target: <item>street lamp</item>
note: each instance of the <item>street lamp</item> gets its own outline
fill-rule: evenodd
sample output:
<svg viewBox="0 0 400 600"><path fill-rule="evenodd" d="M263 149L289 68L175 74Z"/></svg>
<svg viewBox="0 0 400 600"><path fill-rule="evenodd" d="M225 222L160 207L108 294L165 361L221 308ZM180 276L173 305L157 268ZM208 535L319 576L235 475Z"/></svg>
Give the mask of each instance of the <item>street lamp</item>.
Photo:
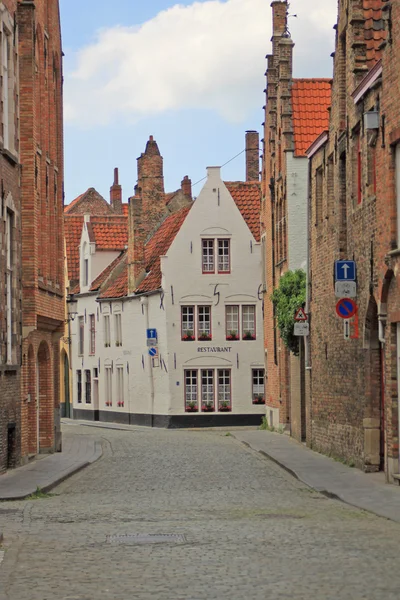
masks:
<svg viewBox="0 0 400 600"><path fill-rule="evenodd" d="M77 302L74 298L73 295L69 295L67 299L67 313L68 315L66 320L65 318L65 323L69 323L70 321L74 321L74 320L78 313L77 310Z"/></svg>

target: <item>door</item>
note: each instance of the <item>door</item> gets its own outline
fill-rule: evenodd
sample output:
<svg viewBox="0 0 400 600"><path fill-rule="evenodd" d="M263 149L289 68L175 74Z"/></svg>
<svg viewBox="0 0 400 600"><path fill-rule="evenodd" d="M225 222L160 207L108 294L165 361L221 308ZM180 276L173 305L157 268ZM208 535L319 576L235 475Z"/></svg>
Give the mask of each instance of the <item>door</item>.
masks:
<svg viewBox="0 0 400 600"><path fill-rule="evenodd" d="M71 418L70 392L70 388L69 365L69 359L66 353L64 356L64 395L65 405L64 409L66 418Z"/></svg>

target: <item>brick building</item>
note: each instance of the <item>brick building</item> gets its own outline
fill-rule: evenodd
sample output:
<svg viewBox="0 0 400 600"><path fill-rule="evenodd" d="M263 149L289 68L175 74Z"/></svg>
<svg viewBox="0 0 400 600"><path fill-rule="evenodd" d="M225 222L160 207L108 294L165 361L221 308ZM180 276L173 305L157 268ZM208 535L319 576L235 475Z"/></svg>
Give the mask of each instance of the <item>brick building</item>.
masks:
<svg viewBox="0 0 400 600"><path fill-rule="evenodd" d="M18 100L19 94L18 68L18 32L16 28L17 14L17 4L15 0L4 0L0 17L0 38L1 83L0 170L1 189L0 208L0 260L0 473L6 469L14 467L19 463L21 454L20 441L21 428L20 419L20 374L21 354L20 350L21 338L21 217L19 179L20 172L19 155Z"/></svg>
<svg viewBox="0 0 400 600"><path fill-rule="evenodd" d="M307 203L308 161L305 151L310 144L328 125L331 83L329 79L293 79L293 42L288 31L288 3L275 0L272 4L273 21L272 54L268 56L262 173L261 227L264 261L263 283L264 287L264 313L265 357L267 384L266 400L268 421L272 425L291 426L291 433L300 440L305 434L304 388L300 380L300 359L290 354L280 338L276 325L276 317L271 295L279 285L280 277L288 270L305 269L307 252Z"/></svg>
<svg viewBox="0 0 400 600"><path fill-rule="evenodd" d="M59 339L64 329L64 254L63 221L63 157L62 56L59 5L58 0L36 0L18 2L19 61L20 73L20 135L22 230L22 359L21 454L23 459L38 452L50 452L60 449L59 388Z"/></svg>
<svg viewBox="0 0 400 600"><path fill-rule="evenodd" d="M388 474L397 472L398 442L396 340L396 312L399 300L395 279L389 284L392 274L396 272L395 255L386 255L398 246L396 239L395 172L395 145L398 139L398 84L398 40L388 39L389 32L397 30L389 26L390 4L379 0L342 0L339 4L332 93L332 105L329 126L309 148L311 201L309 213L310 254L309 275L309 309L311 314L309 399L307 405L307 443L315 449L344 459L367 471L375 471L385 467ZM333 274L334 261L339 259L354 259L357 266L357 298L358 312L350 324L350 337L345 333L343 321L336 316ZM385 318L388 322L385 334Z"/></svg>

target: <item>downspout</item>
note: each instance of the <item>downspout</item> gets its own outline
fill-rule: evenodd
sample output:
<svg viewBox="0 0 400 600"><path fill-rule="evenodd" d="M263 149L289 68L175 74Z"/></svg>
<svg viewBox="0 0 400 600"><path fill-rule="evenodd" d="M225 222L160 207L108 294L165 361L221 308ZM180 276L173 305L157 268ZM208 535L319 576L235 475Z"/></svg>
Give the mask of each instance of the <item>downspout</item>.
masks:
<svg viewBox="0 0 400 600"><path fill-rule="evenodd" d="M149 371L150 398L150 411L149 409L151 427L153 427L154 407L154 395L155 397L154 388L154 380L153 373L152 360L151 356L147 353L147 360ZM146 330L150 328L149 323L148 300L148 296L142 296L140 301L144 310Z"/></svg>
<svg viewBox="0 0 400 600"><path fill-rule="evenodd" d="M312 369L311 362L310 339L311 330L310 315L310 287L311 283L310 279L310 268L311 222L311 205L312 199L311 172L312 174L311 165L312 158L309 158L308 162L307 195L307 243L306 266L306 303L305 310L310 327L310 333L304 340L305 355L306 399L308 391L310 412L308 422L309 420L310 440L310 447L312 447L313 439L313 435L312 431L313 425L313 404L311 387L312 385ZM306 441L307 439L307 413L306 415Z"/></svg>

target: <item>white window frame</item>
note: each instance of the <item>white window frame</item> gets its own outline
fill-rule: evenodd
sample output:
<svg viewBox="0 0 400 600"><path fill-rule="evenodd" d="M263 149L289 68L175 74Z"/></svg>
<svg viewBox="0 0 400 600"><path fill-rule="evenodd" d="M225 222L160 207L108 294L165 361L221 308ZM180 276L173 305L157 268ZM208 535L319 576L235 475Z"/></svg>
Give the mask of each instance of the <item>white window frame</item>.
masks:
<svg viewBox="0 0 400 600"><path fill-rule="evenodd" d="M215 411L215 373L214 369L202 369L200 372L201 396L201 408L202 412L209 411Z"/></svg>
<svg viewBox="0 0 400 600"><path fill-rule="evenodd" d="M239 340L240 338L240 305L226 305L225 308L226 333L226 338L232 340L236 339ZM236 332L236 338L233 337L233 332Z"/></svg>
<svg viewBox="0 0 400 600"><path fill-rule="evenodd" d="M122 407L124 407L124 369L123 365L117 365L116 369L117 373L117 406Z"/></svg>
<svg viewBox="0 0 400 600"><path fill-rule="evenodd" d="M256 400L260 396L262 396L265 404L265 372L264 368L253 368L252 371L252 400L254 404Z"/></svg>
<svg viewBox="0 0 400 600"><path fill-rule="evenodd" d="M183 374L184 380L184 399L185 411L197 413L202 412L230 412L232 409L232 369L224 369L212 368L206 369L197 368L195 369L185 369Z"/></svg>
<svg viewBox="0 0 400 600"><path fill-rule="evenodd" d="M106 393L105 401L105 405L111 407L113 402L112 385L112 366L110 365L106 365L105 368L105 395Z"/></svg>
<svg viewBox="0 0 400 600"><path fill-rule="evenodd" d="M230 239L218 239L216 243L217 243L218 265L218 274L229 274L231 270L230 242Z"/></svg>
<svg viewBox="0 0 400 600"><path fill-rule="evenodd" d="M206 274L210 274L215 273L215 243L214 239L206 238L208 239L202 239L202 272Z"/></svg>
<svg viewBox="0 0 400 600"><path fill-rule="evenodd" d="M189 332L193 332L192 333L191 337L194 341L196 336L195 325L195 317L196 313L194 305L186 305L181 307L181 339L189 339Z"/></svg>
<svg viewBox="0 0 400 600"><path fill-rule="evenodd" d="M111 334L110 319L110 315L108 314L103 316L104 336L104 346L106 347L110 347L111 343Z"/></svg>
<svg viewBox="0 0 400 600"><path fill-rule="evenodd" d="M87 404L91 404L92 402L92 383L91 370L86 368L84 372L85 376L84 380L85 390L85 403Z"/></svg>
<svg viewBox="0 0 400 600"><path fill-rule="evenodd" d="M199 377L197 369L189 369L184 371L184 383L185 405L185 410L188 411L188 408L192 405L196 405L190 412L197 412L199 408L199 401L198 384L199 384L198 377Z"/></svg>
<svg viewBox="0 0 400 600"><path fill-rule="evenodd" d="M232 376L231 369L217 369L217 384L218 406L218 410L220 411L222 406L226 404L231 411L232 405Z"/></svg>
<svg viewBox="0 0 400 600"><path fill-rule="evenodd" d="M84 332L85 329L84 324L84 317L79 315L78 320L78 342L79 340L78 352L79 356L83 356L84 354L84 341L85 337Z"/></svg>
<svg viewBox="0 0 400 600"><path fill-rule="evenodd" d="M242 317L242 339L256 339L256 305L244 305L241 307ZM244 337L250 333L251 338Z"/></svg>
<svg viewBox="0 0 400 600"><path fill-rule="evenodd" d="M115 345L118 347L122 346L122 317L121 313L115 313L114 317L115 335Z"/></svg>

